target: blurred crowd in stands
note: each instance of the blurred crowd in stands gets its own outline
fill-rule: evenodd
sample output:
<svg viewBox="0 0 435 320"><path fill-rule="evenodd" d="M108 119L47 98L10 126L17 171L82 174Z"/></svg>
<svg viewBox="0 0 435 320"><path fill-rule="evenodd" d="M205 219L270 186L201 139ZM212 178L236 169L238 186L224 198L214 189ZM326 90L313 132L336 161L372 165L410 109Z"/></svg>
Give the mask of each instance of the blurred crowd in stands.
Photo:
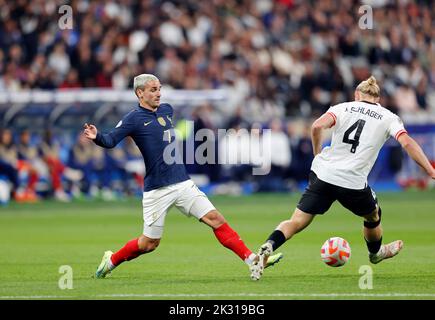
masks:
<svg viewBox="0 0 435 320"><path fill-rule="evenodd" d="M77 135L72 139L69 134L59 132L55 135L50 129L43 132L31 132L26 130L15 134L9 129L3 129L0 133L0 178L9 181L12 187L11 192L13 199L19 202L33 202L43 198L54 198L60 201L68 201L74 198L98 196L106 200L114 199L116 192L128 195L141 192L144 170L140 171L143 162L138 150L131 139L126 139L121 147L108 150L102 149L81 134Z"/></svg>
<svg viewBox="0 0 435 320"><path fill-rule="evenodd" d="M196 129L207 128L215 131L220 128L259 130L272 128L272 149L272 167L268 177L252 177L250 166L187 165L190 174L204 174L213 182L222 179L245 181L254 179L259 191L283 191L291 188L289 181L305 180L312 158L309 130L310 119L318 116L334 104L353 99L354 87L373 73L382 88L381 104L399 114L435 113L435 7L431 0L368 0L362 1L340 0L305 1L301 0L137 0L73 0L68 2L72 9L72 29L61 30L59 20L65 12L59 13L60 2L52 0L0 0L0 92L18 92L29 89L64 90L95 87L131 90L133 76L142 73L152 73L158 76L164 86L176 89L208 89L225 88L230 92L228 104L218 112L209 104L192 111ZM36 201L39 197L52 196L59 200L68 201L74 197L100 195L109 200L118 192L132 194L140 190L144 171L140 154L132 141L127 139L119 148L103 150L74 132L67 137L60 127L42 132L42 128L17 131L5 128L1 131L0 152L0 174L13 185L13 196L18 201ZM373 29L360 29L360 5L369 4L373 11ZM305 118L299 126L287 119Z"/></svg>
<svg viewBox="0 0 435 320"><path fill-rule="evenodd" d="M131 138L125 139L117 148L105 149L97 146L81 134L48 130L41 132L31 132L27 130L16 132L4 128L0 133L0 180L10 181L12 198L19 202L33 202L43 198L52 198L62 201L69 201L75 198L101 198L105 200L119 199L125 196L141 195L145 170L141 154ZM192 134L180 139L180 148L186 150L186 145L193 142L195 150L203 143L217 143L205 152L216 153L214 159L202 165L195 159L194 163L186 166L189 173L193 176L200 176L206 179L206 184L213 184L230 182L243 183L249 182L254 186L252 191L266 191L285 192L297 188L297 183L306 179L313 156L309 131L309 127L304 123L283 122L277 118L267 124L254 123L252 126L236 117L228 121L227 135L222 137L219 142L209 138L195 142L194 134L203 129L208 129L211 134L216 133L217 128L211 127L204 117L192 118ZM256 147L250 141L249 136L257 134L261 138L264 128L271 129L270 144L267 154L271 156L266 162L268 175L254 175L252 169L258 165L250 154L259 154L262 150L252 150ZM230 154L231 158L222 159L224 154Z"/></svg>
<svg viewBox="0 0 435 320"><path fill-rule="evenodd" d="M119 0L71 0L73 29L60 30L58 23L62 15L58 11L60 4L53 0L0 0L0 90L46 89L90 87L131 88L132 76L142 73L153 73L159 76L164 84L174 88L193 89L228 88L232 93L227 113L232 114L240 107L246 119L253 121L269 121L277 117L300 115L305 116L318 115L333 104L351 99L356 84L374 74L383 89L382 104L398 112L435 112L435 48L434 35L435 7L431 0L369 0L361 1L339 0L306 1L298 0L212 0L208 1L186 0ZM371 4L373 15L373 29L360 29L359 21L363 13L358 10L364 4Z"/></svg>

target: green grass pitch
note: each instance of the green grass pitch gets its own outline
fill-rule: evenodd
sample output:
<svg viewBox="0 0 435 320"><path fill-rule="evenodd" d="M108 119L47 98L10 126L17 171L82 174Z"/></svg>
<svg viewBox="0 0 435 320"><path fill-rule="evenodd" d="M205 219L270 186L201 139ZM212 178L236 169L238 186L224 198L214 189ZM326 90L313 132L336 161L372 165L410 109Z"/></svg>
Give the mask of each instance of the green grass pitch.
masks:
<svg viewBox="0 0 435 320"><path fill-rule="evenodd" d="M67 203L47 202L32 204L12 204L0 209L0 299L245 299L249 300L270 299L435 299L435 195L433 191L416 191L378 194L383 211L384 243L401 238L404 242L404 248L398 257L370 266L362 233L362 220L348 212L336 202L326 215L316 218L310 226L278 249L285 254L283 260L272 268L266 270L262 279L256 283L250 279L248 268L235 254L220 245L208 227L192 218L186 218L174 208L169 212L161 245L156 251L120 265L108 278L95 280L92 276L105 250L115 251L142 232L141 199L112 202L91 201ZM236 197L211 197L212 201L252 250L256 251L279 222L290 217L300 195L275 195ZM320 261L320 246L330 236L340 236L349 241L352 251L351 259L345 266L338 268L328 267ZM59 279L64 275L58 271L63 264L72 267L73 289L59 289ZM372 267L373 289L360 289L360 268L364 264Z"/></svg>

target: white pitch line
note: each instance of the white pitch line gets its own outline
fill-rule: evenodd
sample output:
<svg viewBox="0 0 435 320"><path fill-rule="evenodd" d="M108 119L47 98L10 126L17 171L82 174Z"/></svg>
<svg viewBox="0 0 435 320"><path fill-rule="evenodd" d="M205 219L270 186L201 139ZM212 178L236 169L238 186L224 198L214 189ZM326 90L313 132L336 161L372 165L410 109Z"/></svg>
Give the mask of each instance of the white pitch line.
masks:
<svg viewBox="0 0 435 320"><path fill-rule="evenodd" d="M5 299L3 300L10 299L55 299L66 298L70 298L70 296L63 296L49 295L43 296L45 295L37 295L33 296L0 296L0 300Z"/></svg>
<svg viewBox="0 0 435 320"><path fill-rule="evenodd" d="M108 298L113 297L157 297L166 297L171 298L184 297L188 298L203 297L356 297L360 296L365 297L435 297L435 293L430 293L426 294L422 293L411 294L401 293L381 294L359 293L334 293L324 294L320 293L316 294L308 294L286 293L259 294L247 293L238 293L236 294L116 294L96 295L96 297L104 297Z"/></svg>
<svg viewBox="0 0 435 320"><path fill-rule="evenodd" d="M230 297L290 297L309 297L313 298L344 297L372 297L377 298L412 297L431 297L435 298L435 293L315 293L311 294L289 293L254 294L252 293L236 293L234 294L100 294L88 296L90 298L185 298ZM0 300L3 299L69 299L81 297L82 296L76 296L37 295L33 296L0 296Z"/></svg>

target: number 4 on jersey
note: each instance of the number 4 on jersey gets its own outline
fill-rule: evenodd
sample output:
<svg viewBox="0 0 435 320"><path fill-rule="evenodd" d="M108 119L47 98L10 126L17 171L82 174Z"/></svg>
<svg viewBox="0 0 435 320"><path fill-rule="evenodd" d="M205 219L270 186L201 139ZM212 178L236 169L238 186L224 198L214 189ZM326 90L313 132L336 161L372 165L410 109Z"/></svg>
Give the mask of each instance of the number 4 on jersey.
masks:
<svg viewBox="0 0 435 320"><path fill-rule="evenodd" d="M352 145L352 147L350 151L351 153L355 153L357 148L359 144L360 135L361 135L363 129L366 122L365 120L360 119L357 121L345 131L343 139L343 142ZM356 130L356 132L353 139L349 139L349 135L355 130Z"/></svg>

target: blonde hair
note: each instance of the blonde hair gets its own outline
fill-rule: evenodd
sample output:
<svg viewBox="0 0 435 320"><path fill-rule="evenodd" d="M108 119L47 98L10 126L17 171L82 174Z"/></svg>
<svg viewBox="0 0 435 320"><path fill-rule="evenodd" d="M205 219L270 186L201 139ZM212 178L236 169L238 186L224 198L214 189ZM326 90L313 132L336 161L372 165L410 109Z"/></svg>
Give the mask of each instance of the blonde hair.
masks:
<svg viewBox="0 0 435 320"><path fill-rule="evenodd" d="M366 95L368 95L376 98L380 97L380 88L374 76L370 76L367 80L363 81L357 86L356 90L357 90Z"/></svg>
<svg viewBox="0 0 435 320"><path fill-rule="evenodd" d="M147 82L152 81L159 80L155 75L151 74L141 74L139 75L135 77L134 76L134 80L133 87L135 94L137 89L143 89Z"/></svg>

